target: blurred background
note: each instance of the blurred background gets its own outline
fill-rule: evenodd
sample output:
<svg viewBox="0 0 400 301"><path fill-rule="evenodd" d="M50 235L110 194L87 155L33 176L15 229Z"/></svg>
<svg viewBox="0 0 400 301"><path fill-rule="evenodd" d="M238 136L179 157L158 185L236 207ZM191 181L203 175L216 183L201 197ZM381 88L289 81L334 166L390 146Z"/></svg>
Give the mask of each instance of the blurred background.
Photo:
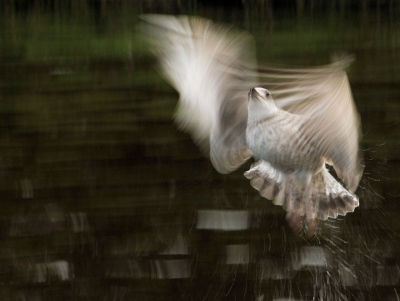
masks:
<svg viewBox="0 0 400 301"><path fill-rule="evenodd" d="M0 8L0 300L258 300L400 300L400 118L400 1L396 0L291 0L138 0L66 1L44 0L2 0ZM197 15L232 24L253 34L255 38L259 63L309 66L329 63L331 55L337 50L355 54L356 60L349 70L349 76L363 125L362 148L365 152L365 173L357 192L361 206L345 217L320 223L317 237L310 240L294 234L287 225L283 209L260 197L242 175L251 162L231 175L219 175L186 134L177 131L172 119L178 95L157 72L157 64L140 34L138 15L145 13L186 14Z"/></svg>

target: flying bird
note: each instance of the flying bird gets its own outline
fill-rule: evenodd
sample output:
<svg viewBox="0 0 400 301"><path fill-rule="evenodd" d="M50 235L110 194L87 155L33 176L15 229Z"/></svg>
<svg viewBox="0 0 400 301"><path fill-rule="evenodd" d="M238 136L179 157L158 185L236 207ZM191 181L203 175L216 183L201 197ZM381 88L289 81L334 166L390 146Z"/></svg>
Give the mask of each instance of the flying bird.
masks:
<svg viewBox="0 0 400 301"><path fill-rule="evenodd" d="M353 99L345 69L353 60L351 56L336 58L331 65L306 68L257 67L253 36L232 26L217 23L198 17L158 15L142 15L143 31L159 61L161 71L165 78L181 94L175 115L175 121L180 129L190 134L195 143L209 156L213 165L218 172L225 174L232 172L253 156L254 162L244 176L250 180L250 184L264 197L287 210L287 221L296 232L304 227L313 235L319 220L324 220L351 212L360 204L355 192L363 172L358 144L361 131L360 120Z"/></svg>

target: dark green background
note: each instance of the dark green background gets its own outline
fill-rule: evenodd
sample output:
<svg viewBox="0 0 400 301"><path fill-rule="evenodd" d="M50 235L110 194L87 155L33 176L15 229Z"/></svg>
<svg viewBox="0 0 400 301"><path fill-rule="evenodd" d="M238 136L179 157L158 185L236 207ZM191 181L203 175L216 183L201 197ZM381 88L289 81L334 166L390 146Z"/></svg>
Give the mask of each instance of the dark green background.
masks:
<svg viewBox="0 0 400 301"><path fill-rule="evenodd" d="M246 1L236 7L213 7L193 1L18 1L4 0L0 8L0 300L212 300L270 300L290 297L302 300L398 300L400 247L399 195L400 139L400 1ZM193 14L233 24L255 35L259 62L308 66L328 63L333 52L344 51L355 54L356 60L349 70L349 77L363 124L362 148L365 152L365 172L358 191L361 205L354 213L320 224L319 236L310 241L293 234L286 223L284 211L258 195L242 175L248 164L232 175L219 175L186 135L177 131L171 118L179 96L156 72L156 63L138 30L138 13ZM247 210L251 217L251 229L231 232L201 230L196 228L196 213L200 209ZM321 246L329 255L329 265L324 268L310 267L294 272L288 267L295 256L301 256L304 246ZM226 247L230 245L248 245L250 260L249 265L226 265ZM169 260L188 264L188 277L173 279L155 269L158 263ZM51 262L63 262L68 267L65 280L51 272ZM187 248L187 254L167 255L169 248L181 241ZM351 285L342 284L343 266L357 280ZM278 270L283 275L281 279L272 279L264 275ZM41 266L43 278L37 276Z"/></svg>

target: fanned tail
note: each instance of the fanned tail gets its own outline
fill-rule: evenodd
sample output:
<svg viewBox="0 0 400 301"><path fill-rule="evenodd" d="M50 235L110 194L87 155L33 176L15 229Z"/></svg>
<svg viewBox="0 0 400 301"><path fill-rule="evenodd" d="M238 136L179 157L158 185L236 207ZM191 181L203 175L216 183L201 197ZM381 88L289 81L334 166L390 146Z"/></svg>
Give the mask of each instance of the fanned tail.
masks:
<svg viewBox="0 0 400 301"><path fill-rule="evenodd" d="M319 173L314 176L312 180L313 190L313 197L318 205L318 218L321 220L326 220L328 217L335 218L339 215L345 216L349 212L353 212L355 208L359 206L359 201L357 196L347 190L330 174L328 170L324 167ZM315 186L320 186L320 191L316 191Z"/></svg>
<svg viewBox="0 0 400 301"><path fill-rule="evenodd" d="M329 172L325 166L316 174L312 176L310 185L312 187L311 200L304 200L304 193L306 186L305 182L299 183L299 181L294 175L288 175L278 171L267 162L260 160L253 164L249 170L243 175L250 180L250 184L259 192L261 196L271 200L276 205L280 205L288 212L288 216L304 217L309 220L314 219L325 220L330 217L335 218L339 215L345 216L348 212L353 212L355 208L359 206L359 202L357 196L351 193L342 186Z"/></svg>

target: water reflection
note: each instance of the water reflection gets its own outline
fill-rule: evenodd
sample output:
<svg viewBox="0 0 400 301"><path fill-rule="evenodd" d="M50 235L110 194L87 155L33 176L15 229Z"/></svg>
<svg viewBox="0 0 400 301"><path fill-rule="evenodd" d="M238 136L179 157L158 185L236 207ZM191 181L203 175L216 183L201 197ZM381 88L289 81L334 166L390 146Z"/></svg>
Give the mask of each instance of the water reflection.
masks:
<svg viewBox="0 0 400 301"><path fill-rule="evenodd" d="M67 9L55 5L53 11L34 5L21 15L5 2L1 3L0 50L0 189L1 193L0 242L0 300L323 300L399 300L399 220L398 141L399 59L398 4L381 2L380 10L367 6L365 11L343 7L338 10L315 1L315 8L307 6L297 15L293 6L266 12L266 6L257 9L245 3L243 10L232 11L202 6L196 2L173 6L127 2L112 3L105 0L96 23L84 0ZM288 227L282 210L259 197L242 177L245 168L229 176L218 175L187 136L177 131L171 120L178 96L153 69L155 63L134 29L138 21L135 15L148 12L192 13L235 24L251 31L256 37L259 60L288 64L315 65L328 61L331 51L339 49L355 53L357 59L349 74L363 122L363 141L366 158L365 176L360 185L360 206L353 214L321 224L317 237L312 241L294 235Z"/></svg>

